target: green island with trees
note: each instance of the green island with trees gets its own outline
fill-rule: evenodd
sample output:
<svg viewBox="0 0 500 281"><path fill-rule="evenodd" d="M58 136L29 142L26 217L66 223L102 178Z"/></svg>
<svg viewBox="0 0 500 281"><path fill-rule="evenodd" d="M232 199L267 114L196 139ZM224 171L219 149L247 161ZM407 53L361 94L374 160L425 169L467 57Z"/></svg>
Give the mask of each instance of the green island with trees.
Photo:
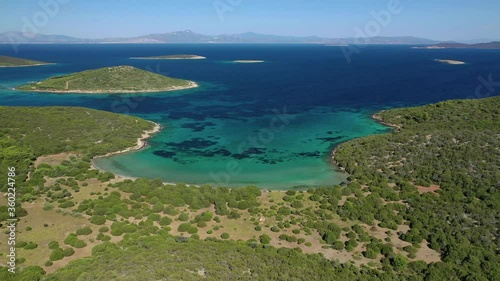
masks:
<svg viewBox="0 0 500 281"><path fill-rule="evenodd" d="M7 56L0 56L0 67L16 67L31 66L35 66L51 64L51 63L44 62L33 60L19 58Z"/></svg>
<svg viewBox="0 0 500 281"><path fill-rule="evenodd" d="M352 140L337 146L334 160L350 174L349 183L303 191L263 191L256 187L235 188L165 184L158 180L124 178L91 168L91 157L132 146L144 130L150 130L153 124L138 118L80 108L42 107L38 108L0 107L0 120L4 125L0 131L0 160L3 168L16 166L18 228L17 255L18 272L14 275L4 267L0 269L1 280L195 280L500 280L498 248L498 217L500 208L499 173L500 97L478 100L457 100L419 107L389 110L376 115L379 120L398 128L390 133ZM1 239L0 252L6 252L6 239ZM1 209L0 221L5 222L7 211ZM114 128L114 134L104 134L108 127ZM85 139L75 137L89 134Z"/></svg>
<svg viewBox="0 0 500 281"><path fill-rule="evenodd" d="M179 54L177 55L164 55L158 56L138 57L132 57L132 59L155 59L174 60L197 60L206 59L206 57L197 55L185 54Z"/></svg>
<svg viewBox="0 0 500 281"><path fill-rule="evenodd" d="M124 66L105 67L99 69L91 70L60 76L52 77L43 81L31 83L17 88L19 90L37 92L66 93L84 93L88 94L111 93L132 93L161 92L186 89L198 87L195 82L186 80L172 78L126 65Z"/></svg>

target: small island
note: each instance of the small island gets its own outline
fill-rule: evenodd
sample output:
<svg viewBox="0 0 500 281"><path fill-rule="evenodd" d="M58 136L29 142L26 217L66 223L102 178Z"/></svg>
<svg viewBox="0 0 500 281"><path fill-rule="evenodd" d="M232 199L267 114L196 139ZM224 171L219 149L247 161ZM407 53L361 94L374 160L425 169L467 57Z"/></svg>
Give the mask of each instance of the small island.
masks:
<svg viewBox="0 0 500 281"><path fill-rule="evenodd" d="M458 65L462 65L466 63L462 61L452 60L447 60L435 59L435 61L440 62L445 64Z"/></svg>
<svg viewBox="0 0 500 281"><path fill-rule="evenodd" d="M160 56L140 57L131 57L131 59L150 59L169 60L199 60L206 59L206 57L197 55L193 55L181 54L179 55L166 55Z"/></svg>
<svg viewBox="0 0 500 281"><path fill-rule="evenodd" d="M260 60L236 60L232 62L239 63L262 63L266 61Z"/></svg>
<svg viewBox="0 0 500 281"><path fill-rule="evenodd" d="M0 67L19 67L34 66L47 65L52 63L50 63L44 62L19 58L6 56L0 56Z"/></svg>
<svg viewBox="0 0 500 281"><path fill-rule="evenodd" d="M130 66L117 66L113 67L107 67L94 70L90 70L66 75L53 77L43 81L31 83L17 88L18 90L36 92L65 93L84 93L88 94L111 93L136 93L161 92L188 89L198 87L196 82L185 80L172 78L140 69Z"/></svg>

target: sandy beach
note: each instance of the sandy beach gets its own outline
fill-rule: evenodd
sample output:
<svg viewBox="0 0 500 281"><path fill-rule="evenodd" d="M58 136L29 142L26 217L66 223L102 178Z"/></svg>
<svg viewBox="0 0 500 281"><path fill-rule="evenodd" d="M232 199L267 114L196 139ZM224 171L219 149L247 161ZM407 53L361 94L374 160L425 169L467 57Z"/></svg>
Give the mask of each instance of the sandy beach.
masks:
<svg viewBox="0 0 500 281"><path fill-rule="evenodd" d="M154 125L154 129L144 131L140 138L137 139L137 143L135 146L127 148L123 150L115 152L107 153L107 154L94 157L91 161L91 166L95 169L104 172L108 171L101 169L94 164L93 160L98 158L102 158L109 157L115 155L132 152L134 151L138 151L147 147L147 139L151 137L155 134L159 132L162 128L160 124L151 121ZM138 177L134 177L117 174L113 173L115 177L114 181L119 182L125 180L135 180L140 178ZM164 184L171 185L176 185L176 183L167 182L163 182ZM189 186L198 186L196 185L186 185Z"/></svg>
<svg viewBox="0 0 500 281"><path fill-rule="evenodd" d="M146 140L151 137L155 134L159 132L162 128L160 124L150 121L150 122L154 124L154 128L153 129L144 131L140 138L137 139L137 143L135 146L131 147L125 149L120 151L107 153L107 154L94 157L94 159L97 158L102 158L111 156L140 150L146 147L148 145L147 144Z"/></svg>

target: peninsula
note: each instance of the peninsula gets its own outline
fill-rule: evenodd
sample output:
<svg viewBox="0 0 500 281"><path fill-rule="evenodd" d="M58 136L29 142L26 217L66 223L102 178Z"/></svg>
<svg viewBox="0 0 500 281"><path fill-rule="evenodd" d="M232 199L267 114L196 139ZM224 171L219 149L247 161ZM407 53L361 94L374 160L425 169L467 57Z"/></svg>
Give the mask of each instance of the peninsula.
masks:
<svg viewBox="0 0 500 281"><path fill-rule="evenodd" d="M500 42L499 42L493 41L495 42L472 44L454 43L456 42L450 43L440 43L435 45L419 47L414 47L412 48L419 49L500 49Z"/></svg>
<svg viewBox="0 0 500 281"><path fill-rule="evenodd" d="M90 70L66 75L53 77L43 81L31 83L17 88L19 90L37 92L66 93L85 93L89 94L110 93L134 93L161 92L186 89L198 87L195 82L186 80L172 78L140 69L130 66L117 66L113 67L107 67L94 70Z"/></svg>
<svg viewBox="0 0 500 281"><path fill-rule="evenodd" d="M19 58L6 56L0 56L0 67L15 67L36 66L43 65L52 64L50 63L44 62Z"/></svg>
<svg viewBox="0 0 500 281"><path fill-rule="evenodd" d="M206 57L197 55L193 55L181 54L179 55L167 55L159 56L139 57L131 57L131 59L150 59L169 60L199 60L206 59Z"/></svg>

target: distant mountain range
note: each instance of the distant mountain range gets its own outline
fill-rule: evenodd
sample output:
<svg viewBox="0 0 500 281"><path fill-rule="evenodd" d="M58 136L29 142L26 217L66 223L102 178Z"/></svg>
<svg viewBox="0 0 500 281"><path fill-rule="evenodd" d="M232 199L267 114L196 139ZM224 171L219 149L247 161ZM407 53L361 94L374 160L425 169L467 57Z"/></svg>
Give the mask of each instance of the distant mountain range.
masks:
<svg viewBox="0 0 500 281"><path fill-rule="evenodd" d="M435 48L498 48L500 42L496 42L475 44L464 44L451 41L441 41L409 36L391 37L349 38L328 38L313 36L306 37L260 34L251 32L239 34L207 35L196 33L190 30L181 31L158 34L152 34L135 37L123 38L112 38L86 39L60 35L25 34L21 32L10 32L0 33L0 44L8 44L12 43L19 44L89 44L134 43L224 43L230 44L247 43L276 44L314 44L337 45L368 44L390 44L423 45L431 45Z"/></svg>
<svg viewBox="0 0 500 281"><path fill-rule="evenodd" d="M8 44L12 43L21 44L50 44L54 43L63 44L78 44L93 43L97 44L112 43L237 43L288 44L292 43L303 44L319 44L336 45L359 44L397 44L428 45L441 43L438 41L410 36L402 37L382 37L360 38L325 38L314 36L306 37L288 36L284 36L261 34L251 32L239 34L207 35L199 34L189 30L158 34L153 34L135 37L125 38L114 38L84 39L61 35L24 34L20 32L10 32L0 33L0 44Z"/></svg>

